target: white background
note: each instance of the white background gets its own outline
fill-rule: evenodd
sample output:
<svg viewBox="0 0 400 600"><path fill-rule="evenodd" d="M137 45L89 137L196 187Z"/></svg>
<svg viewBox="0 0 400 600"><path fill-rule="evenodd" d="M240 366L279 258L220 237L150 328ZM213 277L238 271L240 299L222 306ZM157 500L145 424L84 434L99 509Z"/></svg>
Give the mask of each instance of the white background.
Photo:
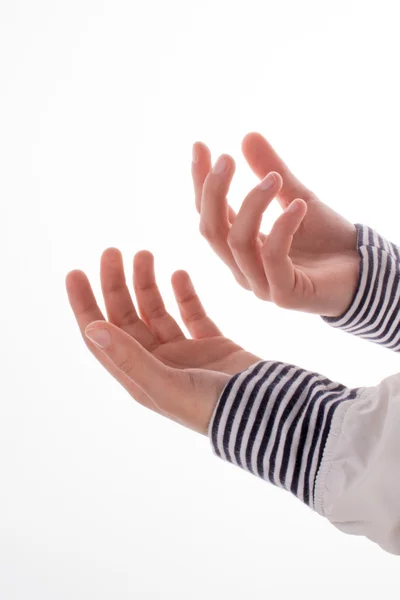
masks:
<svg viewBox="0 0 400 600"><path fill-rule="evenodd" d="M399 243L399 40L396 2L336 1L135 0L0 0L0 28L1 373L0 424L0 596L2 600L158 599L327 598L398 597L398 560L364 538L344 535L291 495L213 456L208 439L140 407L94 358L82 343L65 291L65 274L76 267L87 273L102 306L98 266L102 251L112 245L122 250L129 280L133 253L146 247L155 254L157 278L171 312L179 319L170 284L172 271L188 269L204 304L224 333L260 357L294 363L352 387L374 385L398 370L398 354L327 326L318 316L282 310L242 290L199 233L190 173L192 142L202 140L211 147L214 159L222 152L231 153L238 164L229 200L236 210L256 179L239 152L244 134L255 129L268 138L298 176L326 202L353 222L369 224L394 243ZM264 218L265 232L281 211L276 201Z"/></svg>

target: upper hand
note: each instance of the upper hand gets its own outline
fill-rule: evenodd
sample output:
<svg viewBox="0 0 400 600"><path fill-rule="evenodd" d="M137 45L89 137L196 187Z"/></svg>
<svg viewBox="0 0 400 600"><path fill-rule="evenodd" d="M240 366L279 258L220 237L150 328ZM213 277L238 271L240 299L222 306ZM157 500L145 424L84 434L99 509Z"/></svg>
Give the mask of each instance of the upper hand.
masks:
<svg viewBox="0 0 400 600"><path fill-rule="evenodd" d="M66 286L70 303L86 345L103 366L116 378L139 403L201 433L206 434L208 423L220 394L232 375L246 369L260 359L223 336L219 329L207 315L186 271L176 271L172 276L172 284L182 319L193 339L188 339L174 318L167 312L155 279L153 254L145 250L135 254L133 281L140 317L137 312L126 283L121 253L118 249L109 248L102 255L100 272L102 289L108 320L106 321L97 303L87 276L80 269L69 272L66 278ZM111 336L108 348L100 348L84 333L90 329L106 329Z"/></svg>
<svg viewBox="0 0 400 600"><path fill-rule="evenodd" d="M357 232L355 226L322 202L292 174L287 166L263 137L257 133L250 133L243 140L242 151L251 168L263 183L271 183L270 188L262 190L258 185L246 197L237 215L228 204L226 196L235 170L235 164L231 156L225 154L220 157L225 164L225 170L218 173L211 169L211 156L208 147L200 142L194 143L194 154L198 159L191 164L197 210L200 214L200 231L223 261L230 267L237 281L245 288L254 292L257 297L273 302L282 307L329 316L339 316L348 308L356 291L360 262L357 246ZM275 196L284 211L274 223L268 236L259 231L263 213ZM287 210L290 205L296 205L296 210L292 212Z"/></svg>

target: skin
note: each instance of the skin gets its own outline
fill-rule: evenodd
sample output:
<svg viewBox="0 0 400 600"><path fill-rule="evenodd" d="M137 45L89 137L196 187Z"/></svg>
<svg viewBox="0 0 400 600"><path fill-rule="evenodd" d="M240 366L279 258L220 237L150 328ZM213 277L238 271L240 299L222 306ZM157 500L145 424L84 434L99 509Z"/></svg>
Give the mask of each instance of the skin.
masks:
<svg viewBox="0 0 400 600"><path fill-rule="evenodd" d="M261 299L274 302L279 306L329 316L340 316L350 304L356 289L360 259L356 249L357 235L353 225L323 203L294 176L265 139L259 133L250 133L243 140L242 149L247 162L261 181L268 176L273 185L268 189L253 188L245 199L237 216L228 204L226 196L234 173L234 160L228 155L223 155L226 169L219 173L211 170L211 153L203 142L194 143L195 160L192 165L196 204L200 217L200 231L223 261L229 266L238 282ZM262 360L225 337L206 313L196 293L188 273L177 270L172 276L171 281L182 319L190 335L189 339L166 309L155 279L153 254L145 250L138 252L133 260L133 285L136 297L137 309L126 284L122 256L117 248L108 248L101 256L100 274L107 319L100 310L86 274L80 270L73 270L66 275L66 286L68 297L84 342L96 358L110 373L140 404L206 436L214 409L231 376ZM262 215L275 196L284 210L267 236L259 231ZM297 211L287 211L294 199Z"/></svg>
<svg viewBox="0 0 400 600"><path fill-rule="evenodd" d="M86 274L80 270L73 270L66 275L66 285L69 301L84 341L88 348L99 361L140 404L206 436L207 428L217 401L224 387L233 374L244 370L261 359L245 350L224 336L207 314L198 296L188 273L181 270L172 274L171 282L182 319L190 335L190 339L166 309L155 279L153 254L145 250L138 252L133 260L133 285L136 297L136 308L126 283L121 252L116 248L107 248L101 256L100 273L102 291L108 320L103 315L98 305ZM107 330L112 338L108 348L101 348L85 334L89 325L91 331Z"/></svg>
<svg viewBox="0 0 400 600"><path fill-rule="evenodd" d="M235 169L234 159L227 154L221 155L227 165L223 173L216 173L212 167L210 150L203 142L196 142L193 147L194 157L192 168L196 207L200 215L200 231L220 258L229 266L235 278L245 289L252 290L258 298L273 302L280 307L334 317L341 316L350 305L356 290L360 263L360 258L357 249L357 234L355 226L324 203L294 176L266 139L260 133L249 133L242 142L242 151L250 167L260 180L264 180L269 173L273 180L272 188L264 191L257 186L246 197L237 215L228 204L227 196ZM263 213L275 197L284 211L273 225L268 236L259 231ZM297 209L293 212L286 210L295 199Z"/></svg>

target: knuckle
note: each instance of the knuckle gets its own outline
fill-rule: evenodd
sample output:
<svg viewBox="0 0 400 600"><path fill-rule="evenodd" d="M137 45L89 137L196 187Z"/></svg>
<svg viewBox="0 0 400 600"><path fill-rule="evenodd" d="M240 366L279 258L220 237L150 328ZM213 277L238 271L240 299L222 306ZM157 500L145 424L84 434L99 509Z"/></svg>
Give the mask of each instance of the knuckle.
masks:
<svg viewBox="0 0 400 600"><path fill-rule="evenodd" d="M221 224L217 223L200 222L200 226L199 227L201 235L209 241L221 238L226 234L223 227Z"/></svg>
<svg viewBox="0 0 400 600"><path fill-rule="evenodd" d="M314 191L309 188L306 188L303 192L303 193L299 195L305 202L309 202L309 201L313 202L318 201L318 198Z"/></svg>
<svg viewBox="0 0 400 600"><path fill-rule="evenodd" d="M250 249L251 245L248 240L244 236L237 233L232 229L228 235L227 241L230 248L240 251L244 251L245 250Z"/></svg>
<svg viewBox="0 0 400 600"><path fill-rule="evenodd" d="M267 261L268 262L274 259L278 256L279 252L277 251L276 247L267 240L264 244L264 246L262 252L263 260Z"/></svg>
<svg viewBox="0 0 400 600"><path fill-rule="evenodd" d="M286 306L284 300L278 297L275 297L274 300L275 305L281 308L286 308Z"/></svg>
<svg viewBox="0 0 400 600"><path fill-rule="evenodd" d="M288 309L292 308L292 304L289 296L286 295L276 294L276 292L273 296L273 300L276 305L281 308Z"/></svg>
<svg viewBox="0 0 400 600"><path fill-rule="evenodd" d="M187 322L191 323L195 322L200 321L204 318L204 313L202 310L198 309L199 310L195 310L190 313L187 318Z"/></svg>
<svg viewBox="0 0 400 600"><path fill-rule="evenodd" d="M166 316L166 311L165 307L158 304L158 305L153 306L148 308L148 315L150 320L158 320Z"/></svg>
<svg viewBox="0 0 400 600"><path fill-rule="evenodd" d="M120 325L125 327L128 326L135 324L138 320L138 318L134 310L130 309L123 313L123 314L120 318Z"/></svg>
<svg viewBox="0 0 400 600"><path fill-rule="evenodd" d="M256 289L254 290L253 290L256 297L261 300L268 300L270 299L270 295L268 291L264 290Z"/></svg>
<svg viewBox="0 0 400 600"><path fill-rule="evenodd" d="M233 270L232 272L235 279L239 285L248 291L252 291L252 288L247 279L241 272L237 272Z"/></svg>
<svg viewBox="0 0 400 600"><path fill-rule="evenodd" d="M133 371L134 365L134 361L132 356L129 355L117 364L118 369L126 375L130 375Z"/></svg>
<svg viewBox="0 0 400 600"><path fill-rule="evenodd" d="M200 221L199 226L199 230L201 235L207 239L208 239L209 235L209 229L208 224L202 221Z"/></svg>

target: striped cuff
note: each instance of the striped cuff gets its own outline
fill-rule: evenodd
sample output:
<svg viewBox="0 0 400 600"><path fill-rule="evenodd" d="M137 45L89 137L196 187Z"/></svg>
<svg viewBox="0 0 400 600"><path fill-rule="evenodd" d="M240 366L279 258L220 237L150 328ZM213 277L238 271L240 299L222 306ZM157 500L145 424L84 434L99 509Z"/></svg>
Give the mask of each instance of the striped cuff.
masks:
<svg viewBox="0 0 400 600"><path fill-rule="evenodd" d="M307 371L297 366L276 361L261 361L232 377L222 392L210 422L208 432L214 454L290 492L315 511L314 491L316 479L335 411L343 402L353 401L363 388L350 389L317 373Z"/></svg>
<svg viewBox="0 0 400 600"><path fill-rule="evenodd" d="M374 230L366 225L356 224L358 234L357 239L357 247L361 260L357 288L350 306L340 317L332 317L320 316L323 320L332 326L343 330L381 345L396 352L400 352L400 248L395 244L384 239Z"/></svg>

